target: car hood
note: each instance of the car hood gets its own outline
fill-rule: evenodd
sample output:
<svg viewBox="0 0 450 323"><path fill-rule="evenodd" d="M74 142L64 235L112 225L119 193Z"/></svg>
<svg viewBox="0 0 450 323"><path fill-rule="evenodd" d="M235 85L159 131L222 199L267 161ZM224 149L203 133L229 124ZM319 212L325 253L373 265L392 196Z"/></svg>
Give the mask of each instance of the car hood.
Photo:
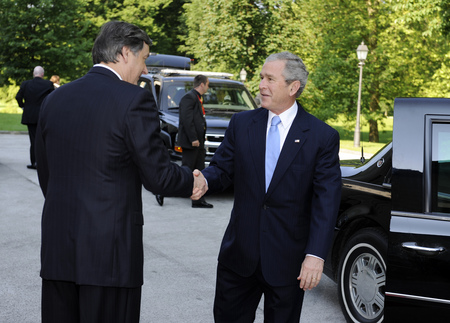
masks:
<svg viewBox="0 0 450 323"><path fill-rule="evenodd" d="M224 134L227 128L232 115L232 114L215 113L214 115L209 114L206 115L207 131L208 134Z"/></svg>

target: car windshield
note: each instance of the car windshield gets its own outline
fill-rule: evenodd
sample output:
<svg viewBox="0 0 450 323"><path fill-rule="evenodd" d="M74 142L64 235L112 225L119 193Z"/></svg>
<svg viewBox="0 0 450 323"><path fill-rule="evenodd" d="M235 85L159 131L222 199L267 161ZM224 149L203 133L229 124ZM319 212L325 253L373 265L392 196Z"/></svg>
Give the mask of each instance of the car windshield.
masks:
<svg viewBox="0 0 450 323"><path fill-rule="evenodd" d="M237 112L245 110L249 110L257 108L254 101L245 87L233 84L221 83L210 81L208 92L203 95L204 107L207 110L217 110L225 112ZM165 83L165 84L161 101L162 106L166 106L170 109L178 109L181 98L192 89L194 83L187 81L171 81Z"/></svg>

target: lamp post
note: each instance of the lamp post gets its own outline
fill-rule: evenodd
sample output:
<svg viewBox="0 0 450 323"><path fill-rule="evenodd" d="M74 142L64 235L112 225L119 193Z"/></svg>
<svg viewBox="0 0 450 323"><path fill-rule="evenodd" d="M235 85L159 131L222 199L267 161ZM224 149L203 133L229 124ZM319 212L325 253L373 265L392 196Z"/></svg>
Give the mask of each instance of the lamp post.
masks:
<svg viewBox="0 0 450 323"><path fill-rule="evenodd" d="M356 124L354 134L354 147L360 147L360 122L361 100L361 94L362 80L363 66L365 65L365 61L367 57L368 51L368 47L364 44L363 40L362 42L358 47L356 50L358 59L359 61L358 65L360 68L359 82L359 86L357 106L357 111Z"/></svg>
<svg viewBox="0 0 450 323"><path fill-rule="evenodd" d="M242 70L240 72L240 80L243 82L245 82L247 75L247 73L243 67Z"/></svg>

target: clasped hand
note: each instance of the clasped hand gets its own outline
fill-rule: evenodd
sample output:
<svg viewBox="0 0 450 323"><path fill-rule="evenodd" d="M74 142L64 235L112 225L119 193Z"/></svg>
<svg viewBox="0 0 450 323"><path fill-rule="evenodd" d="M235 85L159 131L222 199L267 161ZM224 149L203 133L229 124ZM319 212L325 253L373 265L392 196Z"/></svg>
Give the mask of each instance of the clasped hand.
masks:
<svg viewBox="0 0 450 323"><path fill-rule="evenodd" d="M208 189L208 187L205 178L201 172L197 169L193 171L194 180L194 184L193 191L191 198L193 200L198 200L205 194Z"/></svg>

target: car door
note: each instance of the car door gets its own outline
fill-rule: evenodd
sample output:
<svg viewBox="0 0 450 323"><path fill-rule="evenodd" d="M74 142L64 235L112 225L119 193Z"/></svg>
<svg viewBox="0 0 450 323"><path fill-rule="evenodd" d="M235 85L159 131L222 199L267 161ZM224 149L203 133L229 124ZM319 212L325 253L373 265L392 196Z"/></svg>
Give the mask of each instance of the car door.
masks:
<svg viewBox="0 0 450 323"><path fill-rule="evenodd" d="M424 149L420 155L423 156L423 172L405 168L394 169L393 179L397 176L396 182L393 182L393 200L402 197L402 203L409 203L410 207L400 207L398 200L394 203L391 218L388 253L385 313L385 322L450 322L450 117L442 115L424 115L422 119L423 124L424 144L409 150ZM409 157L419 159L419 155L413 152ZM418 201L422 195L424 200Z"/></svg>

